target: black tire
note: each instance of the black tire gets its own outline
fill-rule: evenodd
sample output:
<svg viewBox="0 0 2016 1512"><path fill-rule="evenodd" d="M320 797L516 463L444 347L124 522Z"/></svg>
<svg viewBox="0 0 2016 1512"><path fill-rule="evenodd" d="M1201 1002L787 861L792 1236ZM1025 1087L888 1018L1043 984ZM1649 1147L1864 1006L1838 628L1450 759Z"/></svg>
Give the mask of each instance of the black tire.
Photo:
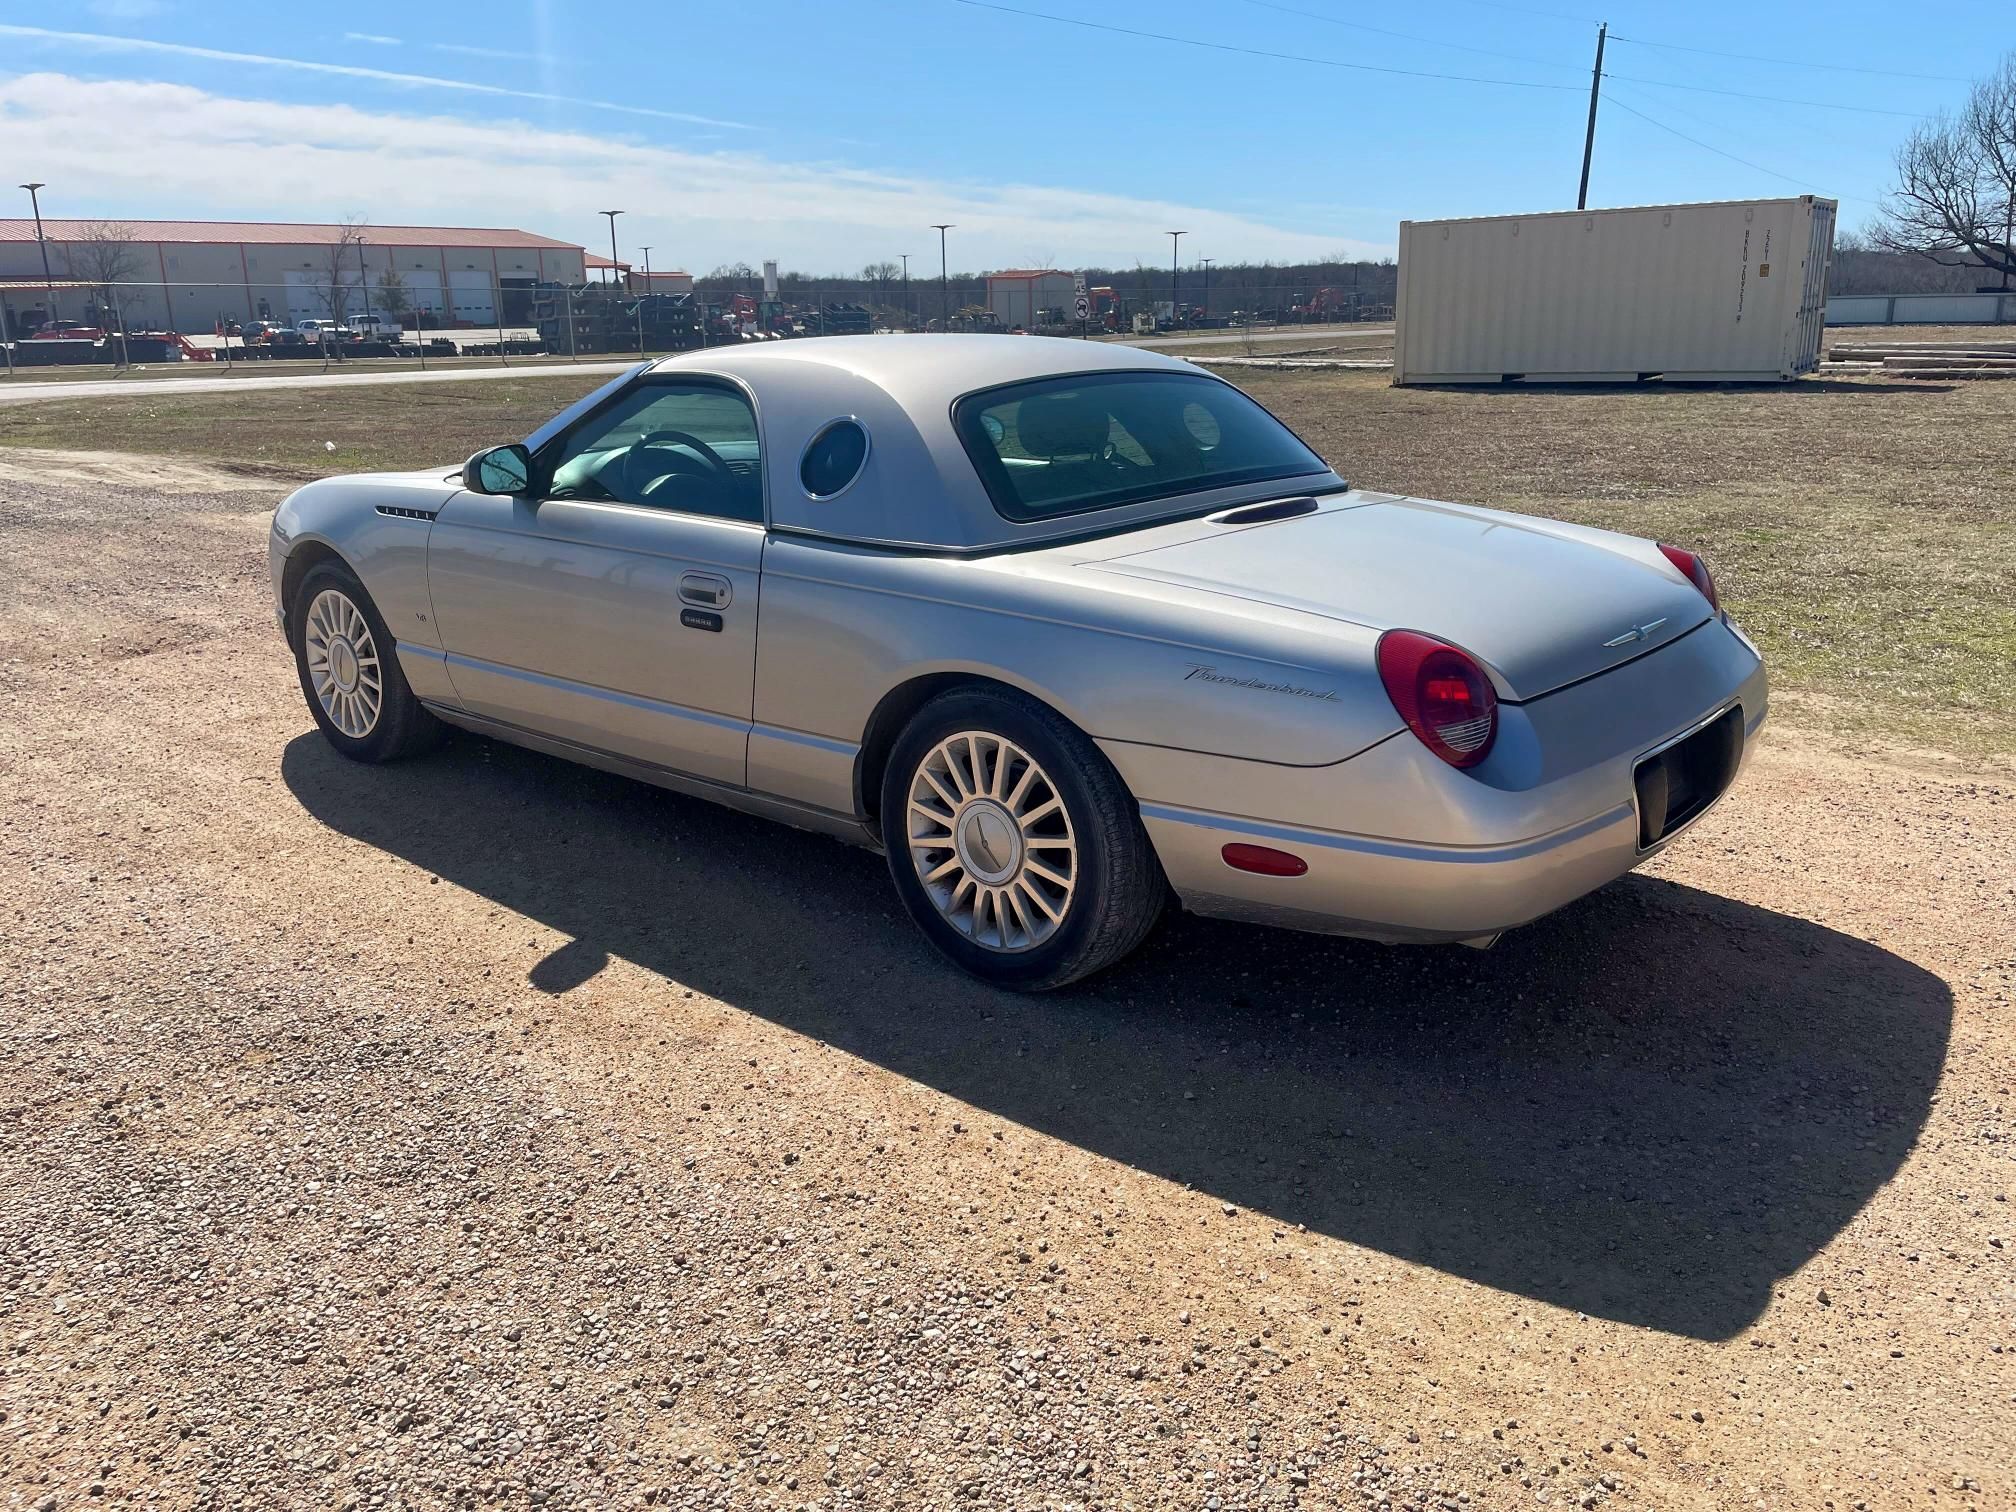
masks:
<svg viewBox="0 0 2016 1512"><path fill-rule="evenodd" d="M883 777L880 816L889 867L898 895L921 930L945 956L974 976L1003 988L1033 992L1060 987L1110 966L1135 950L1154 926L1166 901L1167 884L1130 792L1093 742L1059 714L1033 699L1006 689L970 688L944 693L925 706L898 737ZM1076 846L1075 883L1062 917L1048 937L1018 950L989 948L953 925L928 893L909 842L909 796L921 765L947 738L963 732L984 732L1012 743L1034 761L1064 808Z"/></svg>
<svg viewBox="0 0 2016 1512"><path fill-rule="evenodd" d="M375 764L417 754L438 744L446 728L422 706L405 679L397 658L395 640L355 573L338 561L326 561L309 570L298 587L288 610L288 630L302 692L315 722L334 749L351 760ZM347 732L336 723L318 695L310 667L308 642L310 609L320 595L331 590L341 593L356 607L369 628L380 678L380 703L375 720L360 733Z"/></svg>

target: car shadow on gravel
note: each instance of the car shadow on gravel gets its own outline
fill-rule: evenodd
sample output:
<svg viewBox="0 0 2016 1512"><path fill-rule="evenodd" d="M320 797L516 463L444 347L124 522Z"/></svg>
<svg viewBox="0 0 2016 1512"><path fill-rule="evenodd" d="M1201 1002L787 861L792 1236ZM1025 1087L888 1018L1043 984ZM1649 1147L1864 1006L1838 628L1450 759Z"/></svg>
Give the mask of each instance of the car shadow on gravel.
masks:
<svg viewBox="0 0 2016 1512"><path fill-rule="evenodd" d="M1262 1214L1557 1306L1702 1339L1727 1339L1758 1317L1778 1283L1814 1256L1900 1167L1925 1120L1950 1033L1951 995L1939 978L1873 945L1815 924L1672 883L1635 875L1506 938L1494 950L1396 949L1172 916L1138 957L1074 990L1032 999L990 990L941 963L901 913L877 856L508 746L462 737L434 758L380 769L347 764L310 733L287 746L281 772L302 805L321 822L571 937L529 972L531 988L562 994L618 956L1032 1129Z"/></svg>

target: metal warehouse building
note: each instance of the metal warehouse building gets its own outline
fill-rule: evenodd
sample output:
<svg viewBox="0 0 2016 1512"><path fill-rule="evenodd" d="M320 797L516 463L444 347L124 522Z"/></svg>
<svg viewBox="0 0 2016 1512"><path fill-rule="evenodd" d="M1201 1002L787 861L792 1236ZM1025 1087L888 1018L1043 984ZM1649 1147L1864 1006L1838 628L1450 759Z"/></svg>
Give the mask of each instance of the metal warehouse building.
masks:
<svg viewBox="0 0 2016 1512"><path fill-rule="evenodd" d="M1021 269L986 274L989 309L1003 326L1033 328L1039 324L1044 311L1060 312L1060 318L1067 318L1073 305L1075 286L1073 273L1052 269Z"/></svg>
<svg viewBox="0 0 2016 1512"><path fill-rule="evenodd" d="M128 249L119 298L128 323L191 332L210 330L221 318L291 320L327 315L333 255L341 251L335 276L351 290L346 306L353 313L364 306L357 286L366 281L373 301L391 271L409 309L429 311L438 321L485 325L529 320L532 286L541 281L585 282L582 246L514 229L373 225L351 228L332 224L44 219L41 226L59 314L70 315L62 282L102 278L105 231L117 227ZM43 256L33 219L0 219L0 287L15 312L46 302ZM362 244L342 245L347 231Z"/></svg>

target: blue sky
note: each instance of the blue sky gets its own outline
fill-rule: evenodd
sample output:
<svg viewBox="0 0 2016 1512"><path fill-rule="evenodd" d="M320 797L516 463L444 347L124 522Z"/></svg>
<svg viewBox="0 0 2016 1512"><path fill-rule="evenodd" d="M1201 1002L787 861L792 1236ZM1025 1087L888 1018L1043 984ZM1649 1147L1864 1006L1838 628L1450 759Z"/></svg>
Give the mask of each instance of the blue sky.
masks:
<svg viewBox="0 0 2016 1512"><path fill-rule="evenodd" d="M934 221L951 220L954 268L1164 262L1169 228L1186 227L1185 257L1293 258L1391 252L1399 219L1572 207L1598 7L1613 26L1591 195L1596 205L1819 192L1841 198L1844 225L1860 225L1888 184L1890 151L1918 116L1951 104L2016 41L2016 9L1988 4L1946 7L1921 22L1910 5L1466 0L1374 5L1357 0L774 0L762 5L349 0L333 7L215 0L100 0L71 4L0 2L0 140L14 177L46 179L46 212L95 217L331 219L512 225L603 247L602 207L623 207L623 253L650 241L654 265L704 269L735 259L827 272L911 252L914 268L936 269Z"/></svg>

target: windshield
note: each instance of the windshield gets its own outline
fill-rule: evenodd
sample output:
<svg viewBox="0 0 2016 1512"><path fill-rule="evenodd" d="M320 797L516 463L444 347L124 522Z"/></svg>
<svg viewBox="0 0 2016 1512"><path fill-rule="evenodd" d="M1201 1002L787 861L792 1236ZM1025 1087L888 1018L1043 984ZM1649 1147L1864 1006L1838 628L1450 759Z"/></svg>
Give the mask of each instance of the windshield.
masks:
<svg viewBox="0 0 2016 1512"><path fill-rule="evenodd" d="M1013 521L1041 520L1226 486L1326 473L1327 466L1273 416L1237 388L1202 374L1133 372L1048 378L984 391L958 403L954 424L999 513Z"/></svg>

